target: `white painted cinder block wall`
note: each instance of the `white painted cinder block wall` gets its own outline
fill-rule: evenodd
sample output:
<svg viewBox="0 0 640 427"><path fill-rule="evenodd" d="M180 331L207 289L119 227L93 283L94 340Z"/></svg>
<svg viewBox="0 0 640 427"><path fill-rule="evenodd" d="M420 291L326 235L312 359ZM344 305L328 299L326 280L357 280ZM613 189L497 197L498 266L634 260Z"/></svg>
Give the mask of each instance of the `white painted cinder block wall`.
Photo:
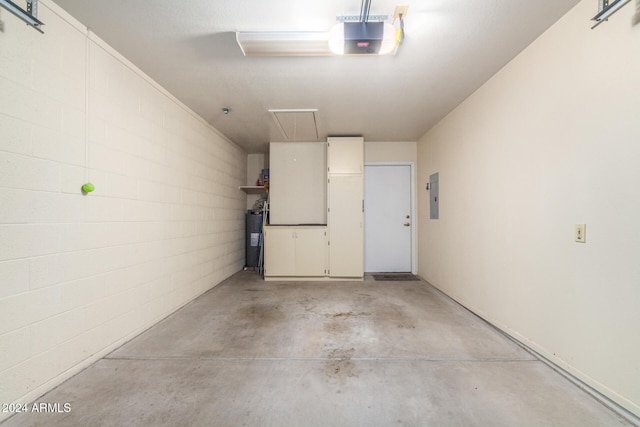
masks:
<svg viewBox="0 0 640 427"><path fill-rule="evenodd" d="M444 119L419 141L419 275L640 417L640 226L640 49L640 26L632 27L633 2L593 31L589 20L597 12L597 1L584 0ZM440 172L440 220L429 220L428 192L423 188L430 174ZM586 223L586 244L574 242L574 224Z"/></svg>
<svg viewBox="0 0 640 427"><path fill-rule="evenodd" d="M46 32L42 35L2 9L5 30L0 36L0 402L29 401L242 268L244 261L244 220L245 196L237 189L246 180L246 153L230 142L50 1L40 1L39 14ZM79 189L86 180L95 183L96 191L83 197Z"/></svg>

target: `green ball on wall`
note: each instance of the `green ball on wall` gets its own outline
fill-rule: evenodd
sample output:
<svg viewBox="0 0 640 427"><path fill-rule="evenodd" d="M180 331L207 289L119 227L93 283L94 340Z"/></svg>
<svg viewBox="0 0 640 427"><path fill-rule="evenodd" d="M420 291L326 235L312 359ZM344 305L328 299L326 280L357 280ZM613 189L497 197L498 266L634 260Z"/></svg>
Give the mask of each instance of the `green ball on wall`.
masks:
<svg viewBox="0 0 640 427"><path fill-rule="evenodd" d="M89 182L82 185L82 191L85 193L89 193L94 191L95 189L95 185Z"/></svg>

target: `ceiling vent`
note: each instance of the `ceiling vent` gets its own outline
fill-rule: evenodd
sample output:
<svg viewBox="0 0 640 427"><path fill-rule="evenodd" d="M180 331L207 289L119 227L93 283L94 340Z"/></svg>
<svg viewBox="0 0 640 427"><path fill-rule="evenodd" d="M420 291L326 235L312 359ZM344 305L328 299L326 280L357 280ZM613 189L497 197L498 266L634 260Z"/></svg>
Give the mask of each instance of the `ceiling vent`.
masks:
<svg viewBox="0 0 640 427"><path fill-rule="evenodd" d="M316 141L319 139L318 126L318 109L270 109L269 112L272 116L277 127L286 141Z"/></svg>

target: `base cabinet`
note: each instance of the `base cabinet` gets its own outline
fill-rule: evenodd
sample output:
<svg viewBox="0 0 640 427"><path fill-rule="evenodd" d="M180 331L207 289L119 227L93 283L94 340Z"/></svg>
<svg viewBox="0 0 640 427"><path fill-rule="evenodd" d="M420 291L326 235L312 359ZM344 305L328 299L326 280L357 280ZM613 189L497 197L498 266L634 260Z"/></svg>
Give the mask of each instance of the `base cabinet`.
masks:
<svg viewBox="0 0 640 427"><path fill-rule="evenodd" d="M264 249L265 253L264 268L265 277L324 277L327 272L327 245L326 226L265 226L264 231Z"/></svg>

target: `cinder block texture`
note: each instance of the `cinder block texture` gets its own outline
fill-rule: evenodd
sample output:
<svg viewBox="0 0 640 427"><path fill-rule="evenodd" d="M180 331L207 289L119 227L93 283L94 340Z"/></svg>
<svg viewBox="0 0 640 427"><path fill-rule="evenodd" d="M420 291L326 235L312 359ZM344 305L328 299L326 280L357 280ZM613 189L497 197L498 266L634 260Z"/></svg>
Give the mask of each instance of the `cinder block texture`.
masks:
<svg viewBox="0 0 640 427"><path fill-rule="evenodd" d="M246 177L246 153L201 119L52 2L41 0L38 17L47 24L42 35L11 15L4 15L5 30L0 36L0 231L0 402L23 402L35 398L89 363L241 269L243 264L245 195L237 190ZM87 180L95 183L96 191L84 196L80 189Z"/></svg>

